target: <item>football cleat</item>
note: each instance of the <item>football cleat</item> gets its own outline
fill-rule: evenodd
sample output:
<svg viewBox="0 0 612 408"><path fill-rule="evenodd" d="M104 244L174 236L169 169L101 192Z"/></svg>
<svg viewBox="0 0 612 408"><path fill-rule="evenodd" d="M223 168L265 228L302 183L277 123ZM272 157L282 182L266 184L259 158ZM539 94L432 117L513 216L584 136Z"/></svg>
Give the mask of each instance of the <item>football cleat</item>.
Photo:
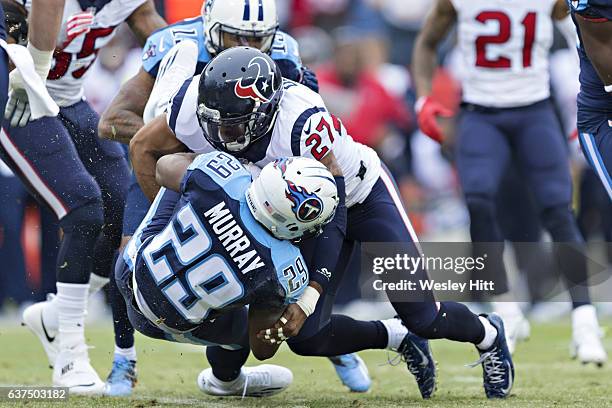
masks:
<svg viewBox="0 0 612 408"><path fill-rule="evenodd" d="M123 356L115 355L112 368L106 382L106 387L105 394L114 397L125 397L130 396L137 382L136 361L130 360Z"/></svg>
<svg viewBox="0 0 612 408"><path fill-rule="evenodd" d="M435 391L436 387L436 369L435 362L432 355L428 340L422 338L410 332L408 332L397 350L401 357L406 363L409 371L415 378L422 398L427 399L431 397Z"/></svg>
<svg viewBox="0 0 612 408"><path fill-rule="evenodd" d="M58 387L67 387L70 394L85 395L102 395L105 390L105 385L91 365L88 356L88 349L87 345L83 344L70 349L62 349L58 355L54 365L53 376L53 386Z"/></svg>
<svg viewBox="0 0 612 408"><path fill-rule="evenodd" d="M48 358L50 367L52 368L59 352L59 335L56 331L52 331L47 327L45 326L43 318L43 309L47 307L54 307L51 301L54 296L49 295L48 300L46 301L36 303L24 309L22 316L22 325L26 326L33 333L37 336L41 343Z"/></svg>
<svg viewBox="0 0 612 408"><path fill-rule="evenodd" d="M483 372L483 383L486 395L489 399L498 398L505 398L510 394L514 381L514 368L510 351L509 350L507 344L503 321L499 315L493 313L488 315L484 315L487 319L497 330L497 336L494 342L490 348L486 350L477 349L480 355L479 360L467 366L472 367L482 364Z"/></svg>
<svg viewBox="0 0 612 408"><path fill-rule="evenodd" d="M357 354L354 353L350 354L332 357L328 358L333 364L337 374L343 384L349 388L351 392L357 392L361 393L366 392L370 389L371 381L367 367L362 359Z"/></svg>
<svg viewBox="0 0 612 408"><path fill-rule="evenodd" d="M255 367L243 367L238 378L230 382L224 382L219 380L214 376L211 368L203 370L197 377L197 384L201 391L209 395L220 396L265 397L274 395L284 390L292 383L293 375L289 369L280 366L267 364L263 364Z"/></svg>
<svg viewBox="0 0 612 408"><path fill-rule="evenodd" d="M576 358L583 364L593 363L600 367L607 361L607 355L601 340L603 336L602 330L599 326L594 306L590 305L583 305L573 310L572 315L572 341L570 345L570 354L572 358Z"/></svg>

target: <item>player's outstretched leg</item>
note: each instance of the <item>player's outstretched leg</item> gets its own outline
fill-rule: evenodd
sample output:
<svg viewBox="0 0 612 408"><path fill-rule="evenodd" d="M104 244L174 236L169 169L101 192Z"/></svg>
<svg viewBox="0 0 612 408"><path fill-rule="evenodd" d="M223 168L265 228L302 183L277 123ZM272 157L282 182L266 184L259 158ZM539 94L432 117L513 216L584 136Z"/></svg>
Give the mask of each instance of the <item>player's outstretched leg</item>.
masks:
<svg viewBox="0 0 612 408"><path fill-rule="evenodd" d="M100 393L103 389L103 384L89 362L84 333L84 323L88 296L92 283L89 277L93 261L93 249L104 223L100 189L84 167L66 130L57 118L43 118L32 122L23 128L6 128L0 137L2 156L40 201L54 211L64 233L58 257L57 270L57 294L52 301L35 305L24 311L24 322L40 339L54 367L53 385L69 387L72 393Z"/></svg>

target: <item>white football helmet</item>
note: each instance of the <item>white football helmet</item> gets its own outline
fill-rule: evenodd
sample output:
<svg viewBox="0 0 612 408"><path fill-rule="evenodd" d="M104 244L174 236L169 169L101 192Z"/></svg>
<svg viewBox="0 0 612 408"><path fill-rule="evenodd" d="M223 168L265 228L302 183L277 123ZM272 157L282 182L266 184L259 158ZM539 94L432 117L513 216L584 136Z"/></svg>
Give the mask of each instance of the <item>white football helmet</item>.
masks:
<svg viewBox="0 0 612 408"><path fill-rule="evenodd" d="M206 0L202 8L202 15L205 23L206 45L209 52L217 54L224 50L233 46L249 46L260 49L263 53L269 53L273 43L275 34L279 26L275 0Z"/></svg>
<svg viewBox="0 0 612 408"><path fill-rule="evenodd" d="M258 177L247 190L246 197L248 206L254 218L262 224L278 239L293 240L301 238L306 234L318 235L322 229L334 216L339 200L336 184L332 175L323 164L313 159L302 157L292 157L277 160L265 166Z"/></svg>

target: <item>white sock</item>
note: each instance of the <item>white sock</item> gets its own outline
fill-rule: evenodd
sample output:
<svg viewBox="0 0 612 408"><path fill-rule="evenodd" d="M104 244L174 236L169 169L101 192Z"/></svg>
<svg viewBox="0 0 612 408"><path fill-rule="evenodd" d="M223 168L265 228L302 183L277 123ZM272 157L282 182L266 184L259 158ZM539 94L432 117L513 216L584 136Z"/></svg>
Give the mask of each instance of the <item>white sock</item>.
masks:
<svg viewBox="0 0 612 408"><path fill-rule="evenodd" d="M52 300L48 301L45 306L42 310L42 315L43 323L47 331L50 336L54 337L58 329L58 320L59 318L58 313L58 309L57 296L54 296Z"/></svg>
<svg viewBox="0 0 612 408"><path fill-rule="evenodd" d="M490 348L493 344L497 336L497 330L484 316L479 316L479 319L483 325L485 331L485 335L483 339L480 343L475 346L481 350L486 350Z"/></svg>
<svg viewBox="0 0 612 408"><path fill-rule="evenodd" d="M223 381L219 379L211 372L211 381L217 388L226 389L230 389L235 385L240 382L244 381L245 376L246 376L243 370L242 369L239 375L236 379L235 379L231 381Z"/></svg>
<svg viewBox="0 0 612 408"><path fill-rule="evenodd" d="M392 350L396 350L400 347L401 343L408 332L407 328L403 325L400 319L395 318L391 319L381 320L381 322L385 327L387 331L388 336L388 340L387 349Z"/></svg>
<svg viewBox="0 0 612 408"><path fill-rule="evenodd" d="M96 293L100 290L109 282L109 278L100 276L93 273L91 273L90 277L89 286L90 284L89 290L89 294L92 295Z"/></svg>
<svg viewBox="0 0 612 408"><path fill-rule="evenodd" d="M74 347L81 344L85 344L84 328L84 324L87 306L89 288L89 284L71 284L57 282L57 294L56 298L58 314L58 330L60 334L60 346L62 349Z"/></svg>
<svg viewBox="0 0 612 408"><path fill-rule="evenodd" d="M115 346L114 354L117 355L122 356L126 358L131 361L137 361L137 356L135 346L133 346L129 348L121 348L116 345Z"/></svg>

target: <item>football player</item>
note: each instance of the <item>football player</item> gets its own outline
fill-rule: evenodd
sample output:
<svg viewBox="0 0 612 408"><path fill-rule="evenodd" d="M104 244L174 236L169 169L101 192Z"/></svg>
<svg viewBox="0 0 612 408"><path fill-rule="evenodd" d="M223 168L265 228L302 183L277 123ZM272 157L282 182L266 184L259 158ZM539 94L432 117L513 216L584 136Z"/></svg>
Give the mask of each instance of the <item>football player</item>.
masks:
<svg viewBox="0 0 612 408"><path fill-rule="evenodd" d="M420 252L418 242L391 177L372 149L353 141L338 118L329 114L320 96L303 85L281 77L280 69L269 56L249 47L236 47L220 53L205 68L202 74L186 81L173 99L169 111L153 120L137 133L130 143L135 172L146 195L153 197L160 188L154 177L155 162L163 152L191 150L200 153L218 149L262 167L280 157L289 156L302 156L316 159L330 169L340 190L345 186L347 211L339 207L336 217L317 240L304 240L299 247L313 272L310 277L323 287L323 295L299 332L291 332L288 343L293 351L299 354L324 356L351 353L376 344L376 332L362 329L359 322L330 314L337 287L345 270L355 242L400 242L407 253L417 256ZM476 344L482 357L486 395L492 398L503 398L509 394L513 381L514 371L503 331L503 324L497 316L475 316L463 305L453 302L436 302L432 292L423 291L420 302L391 301L411 336L397 343L394 348L405 358L409 370L415 377L422 396L429 399L435 388L435 366L427 339L445 338ZM271 341L285 340L288 322L300 317L286 313L269 332L259 333ZM264 207L255 218L266 225L275 225L274 212ZM427 279L427 271L421 269L415 272L415 279ZM389 322L380 322L390 333L396 331L388 328Z"/></svg>
<svg viewBox="0 0 612 408"><path fill-rule="evenodd" d="M67 0L63 12L57 1L44 2L45 14L36 16L36 2L20 0L21 4L33 11L30 27L33 31L28 48L34 60L37 72L46 84L50 94L61 109L58 117L34 118L35 101L29 101L22 89L23 79L17 74L11 76L11 99L7 105L5 125L0 140L2 158L31 190L41 203L52 209L59 220L63 235L57 266L57 295L50 301L35 304L24 311L24 323L40 338L53 369L53 385L69 388L72 393L97 394L104 391L104 384L90 364L84 334L84 322L88 295L106 284L112 267L113 255L120 243L122 214L129 173L127 164L120 146L97 138L98 117L83 99L82 85L88 68L94 63L98 50L111 40L120 24L126 20L142 43L155 30L165 25L150 0ZM36 42L38 29L46 32L43 46ZM59 34L50 35L48 26L61 26Z"/></svg>
<svg viewBox="0 0 612 408"><path fill-rule="evenodd" d="M288 34L278 30L279 24L274 0L251 1L237 0L216 1L210 0L203 3L201 16L180 21L154 33L147 41L143 51L142 68L136 76L124 85L102 117L99 128L102 137L127 143L143 125L167 109L167 103L184 81L202 71L204 65L220 51L235 46L250 45L270 55L281 68L283 76L319 91L316 76L301 63L297 42ZM113 395L130 395L134 381L136 354L133 331L119 297L112 302L115 330L116 351L112 371L108 378L109 392ZM335 357L332 362L343 383L356 393L368 391L371 382L364 364L357 355ZM123 225L123 244L127 243L144 217L150 204L133 176L128 192ZM111 297L116 298L118 294L111 284ZM182 43L182 47L173 48L177 43ZM184 70L176 71L184 66Z"/></svg>
<svg viewBox="0 0 612 408"><path fill-rule="evenodd" d="M308 233L316 235L333 217L340 200L335 181L325 166L311 159L293 158L278 160L262 170L257 183L251 183L251 175L237 158L222 152L212 152L195 158L194 154L165 156L157 164L157 180L169 189L161 189L143 222L136 232L140 245L128 245L125 255L129 262L119 261L116 273L117 284L125 300L131 323L142 333L153 338L204 345L211 368L201 371L197 382L202 391L214 395L268 396L281 391L291 383L293 374L287 369L272 365L242 368L251 350L257 359L264 360L274 355L281 343L267 344L256 337L258 333L276 322L286 309L297 308L302 314L313 310L321 287L315 282L309 282L309 274L299 249L289 242ZM261 223L260 212L270 210L276 215L274 224ZM304 217L295 217L292 206L294 202Z"/></svg>
<svg viewBox="0 0 612 408"><path fill-rule="evenodd" d="M577 101L578 107L578 131L582 149L590 164L604 185L608 194L612 200L612 180L610 176L612 169L612 120L610 114L612 108L612 0L590 0L588 1L569 1L572 18L578 29L579 40L578 50L580 58L580 80L581 86Z"/></svg>
<svg viewBox="0 0 612 408"><path fill-rule="evenodd" d="M513 157L534 194L542 223L557 244L555 248L560 270L566 279L573 306L573 331L572 352L583 362L601 364L607 357L601 343L599 324L589 296L585 258L568 244L582 248L584 244L571 208L572 188L567 151L564 137L550 101L548 58L553 36L553 21L562 21L561 29L568 32L567 4L561 0L531 1L527 0L493 1L437 0L416 42L413 60L413 69L418 96L417 108L421 130L434 140L441 141L443 137L435 119L448 113L430 96L433 72L436 66L436 49L452 26L457 22L459 45L467 74L462 80L463 102L455 145L457 168L471 219L470 232L474 243L500 243L498 249L489 249L490 268L505 275L502 254L503 242L495 212L495 199L503 175ZM509 343L513 344L525 320L517 304L513 302L496 302L496 306L508 324ZM497 278L496 294L502 295L508 291L507 282Z"/></svg>

